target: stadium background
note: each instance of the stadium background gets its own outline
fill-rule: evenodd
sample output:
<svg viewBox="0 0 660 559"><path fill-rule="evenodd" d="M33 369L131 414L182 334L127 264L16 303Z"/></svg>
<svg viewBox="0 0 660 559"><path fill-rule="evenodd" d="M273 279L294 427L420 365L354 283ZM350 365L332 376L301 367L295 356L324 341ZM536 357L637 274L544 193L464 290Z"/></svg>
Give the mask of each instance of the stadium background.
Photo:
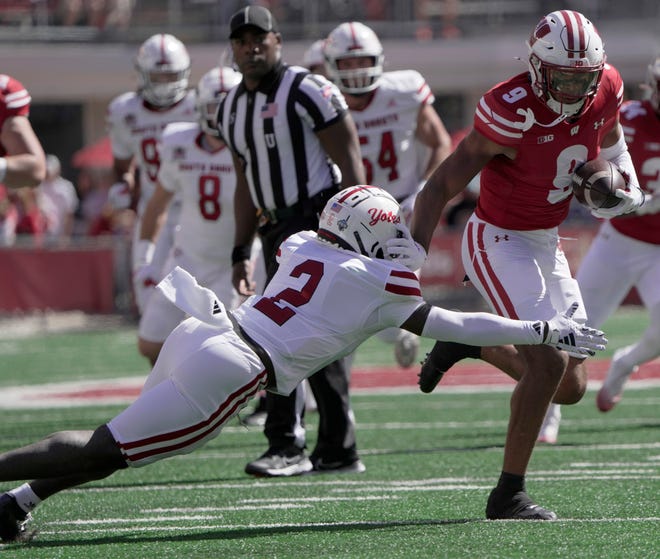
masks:
<svg viewBox="0 0 660 559"><path fill-rule="evenodd" d="M284 40L283 59L292 64L301 63L305 49L316 39L324 36L341 21L357 19L374 28L383 42L386 70L413 68L423 73L437 97L436 108L451 133L458 134L471 123L473 109L482 93L496 83L526 69L527 52L524 42L537 20L548 11L564 8L580 10L594 21L603 37L608 58L620 71L626 84L628 98L639 98L649 60L660 51L660 4L653 0L617 1L441 0L405 1L273 0L267 3L278 19ZM156 32L170 32L184 41L192 57L191 85L227 55L227 22L232 12L246 3L238 0L133 0L127 23L113 26L102 20L90 25L83 13L75 25L63 25L61 8L68 0L0 0L0 70L21 80L33 96L31 121L47 153L55 153L62 162L64 176L76 183L85 171L100 181L107 172L109 152L105 134L105 110L111 98L136 86L133 61L138 44ZM0 280L0 312L46 309L133 313L128 277L127 238L108 238L76 238L68 248L35 247L25 243L0 251L4 280ZM461 288L462 273L457 252L458 232L439 231L423 275L426 295L437 301L469 307L478 300L472 290ZM573 266L577 266L594 233L594 220L577 220L563 236L576 240L564 244Z"/></svg>

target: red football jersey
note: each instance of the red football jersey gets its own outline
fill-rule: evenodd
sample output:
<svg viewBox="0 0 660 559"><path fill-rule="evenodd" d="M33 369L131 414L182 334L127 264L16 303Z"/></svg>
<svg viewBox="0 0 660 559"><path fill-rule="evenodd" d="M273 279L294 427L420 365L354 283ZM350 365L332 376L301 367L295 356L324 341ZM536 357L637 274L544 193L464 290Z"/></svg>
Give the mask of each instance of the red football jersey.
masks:
<svg viewBox="0 0 660 559"><path fill-rule="evenodd" d="M8 75L0 74L0 130L6 119L15 116L28 116L31 99L30 95L20 82ZM7 153L4 147L0 142L0 156L3 156Z"/></svg>
<svg viewBox="0 0 660 559"><path fill-rule="evenodd" d="M579 118L562 120L533 93L527 72L520 74L495 86L482 97L476 109L474 120L475 129L494 142L517 149L517 157L513 160L502 155L494 158L482 169L480 192L476 213L478 217L496 226L514 230L529 230L546 229L558 226L566 217L572 195L571 175L577 163L597 157L603 136L612 128L623 98L623 82L617 70L610 65L606 65L598 92L592 104Z"/></svg>
<svg viewBox="0 0 660 559"><path fill-rule="evenodd" d="M628 146L640 185L644 191L651 193L660 193L660 119L649 101L629 101L622 106L620 118ZM633 213L611 220L612 226L622 234L641 241L654 244L660 244L660 213L637 216Z"/></svg>

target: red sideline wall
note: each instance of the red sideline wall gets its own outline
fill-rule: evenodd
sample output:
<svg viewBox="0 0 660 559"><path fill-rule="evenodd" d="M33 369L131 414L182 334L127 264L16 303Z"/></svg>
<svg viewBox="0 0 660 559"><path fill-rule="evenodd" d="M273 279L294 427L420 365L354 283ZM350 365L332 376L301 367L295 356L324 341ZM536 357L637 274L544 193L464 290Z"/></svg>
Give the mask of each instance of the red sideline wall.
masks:
<svg viewBox="0 0 660 559"><path fill-rule="evenodd" d="M38 310L80 310L91 313L114 313L114 294L113 251L108 248L80 249L26 249L10 248L0 250L0 312L8 312ZM428 260L422 271L421 280L425 294L461 292L464 272L461 260L461 233L439 230L434 236ZM560 230L562 245L574 274L597 231L593 228L568 228ZM639 300L634 290L624 302L638 305Z"/></svg>
<svg viewBox="0 0 660 559"><path fill-rule="evenodd" d="M114 278L113 251L109 249L73 249L9 248L0 250L0 312L8 312L42 310L48 309L57 311L80 310L90 313L114 313Z"/></svg>

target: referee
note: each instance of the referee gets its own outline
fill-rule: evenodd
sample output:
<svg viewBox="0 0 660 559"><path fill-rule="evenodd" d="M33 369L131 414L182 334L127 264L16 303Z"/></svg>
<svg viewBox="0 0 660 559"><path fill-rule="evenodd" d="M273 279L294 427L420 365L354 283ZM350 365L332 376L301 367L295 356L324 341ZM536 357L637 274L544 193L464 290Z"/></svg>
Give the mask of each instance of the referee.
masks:
<svg viewBox="0 0 660 559"><path fill-rule="evenodd" d="M276 254L280 243L294 232L318 229L318 215L327 200L343 187L365 182L357 131L344 99L335 85L301 67L289 66L281 61L282 39L272 13L260 6L247 6L233 15L230 22L230 38L234 61L243 76L242 82L228 93L218 110L218 128L233 152L237 181L234 206L236 222L235 245L232 256L234 286L242 296L255 293L249 267L250 247L257 230L262 242L268 282L277 269ZM265 433L270 446L262 456L246 465L245 472L258 476L289 476L302 474L312 470L334 472L363 472L364 467L357 454L355 431L348 391L348 372L342 360L334 362L309 378L320 415L317 445L309 458L305 454L305 433L302 421L304 399L301 386L289 397L268 393ZM304 291L291 297L285 296L274 304L294 309L304 302Z"/></svg>

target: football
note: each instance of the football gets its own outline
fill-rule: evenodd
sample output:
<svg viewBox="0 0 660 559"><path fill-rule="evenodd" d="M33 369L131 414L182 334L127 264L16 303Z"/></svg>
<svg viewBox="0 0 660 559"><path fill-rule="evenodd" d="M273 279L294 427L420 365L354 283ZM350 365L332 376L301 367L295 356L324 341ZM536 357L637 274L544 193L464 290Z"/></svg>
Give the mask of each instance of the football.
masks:
<svg viewBox="0 0 660 559"><path fill-rule="evenodd" d="M620 188L626 190L626 180L617 167L608 160L597 158L585 162L576 169L572 177L572 189L575 196L581 204L591 209L612 208L620 203L621 199L616 196L615 191Z"/></svg>

